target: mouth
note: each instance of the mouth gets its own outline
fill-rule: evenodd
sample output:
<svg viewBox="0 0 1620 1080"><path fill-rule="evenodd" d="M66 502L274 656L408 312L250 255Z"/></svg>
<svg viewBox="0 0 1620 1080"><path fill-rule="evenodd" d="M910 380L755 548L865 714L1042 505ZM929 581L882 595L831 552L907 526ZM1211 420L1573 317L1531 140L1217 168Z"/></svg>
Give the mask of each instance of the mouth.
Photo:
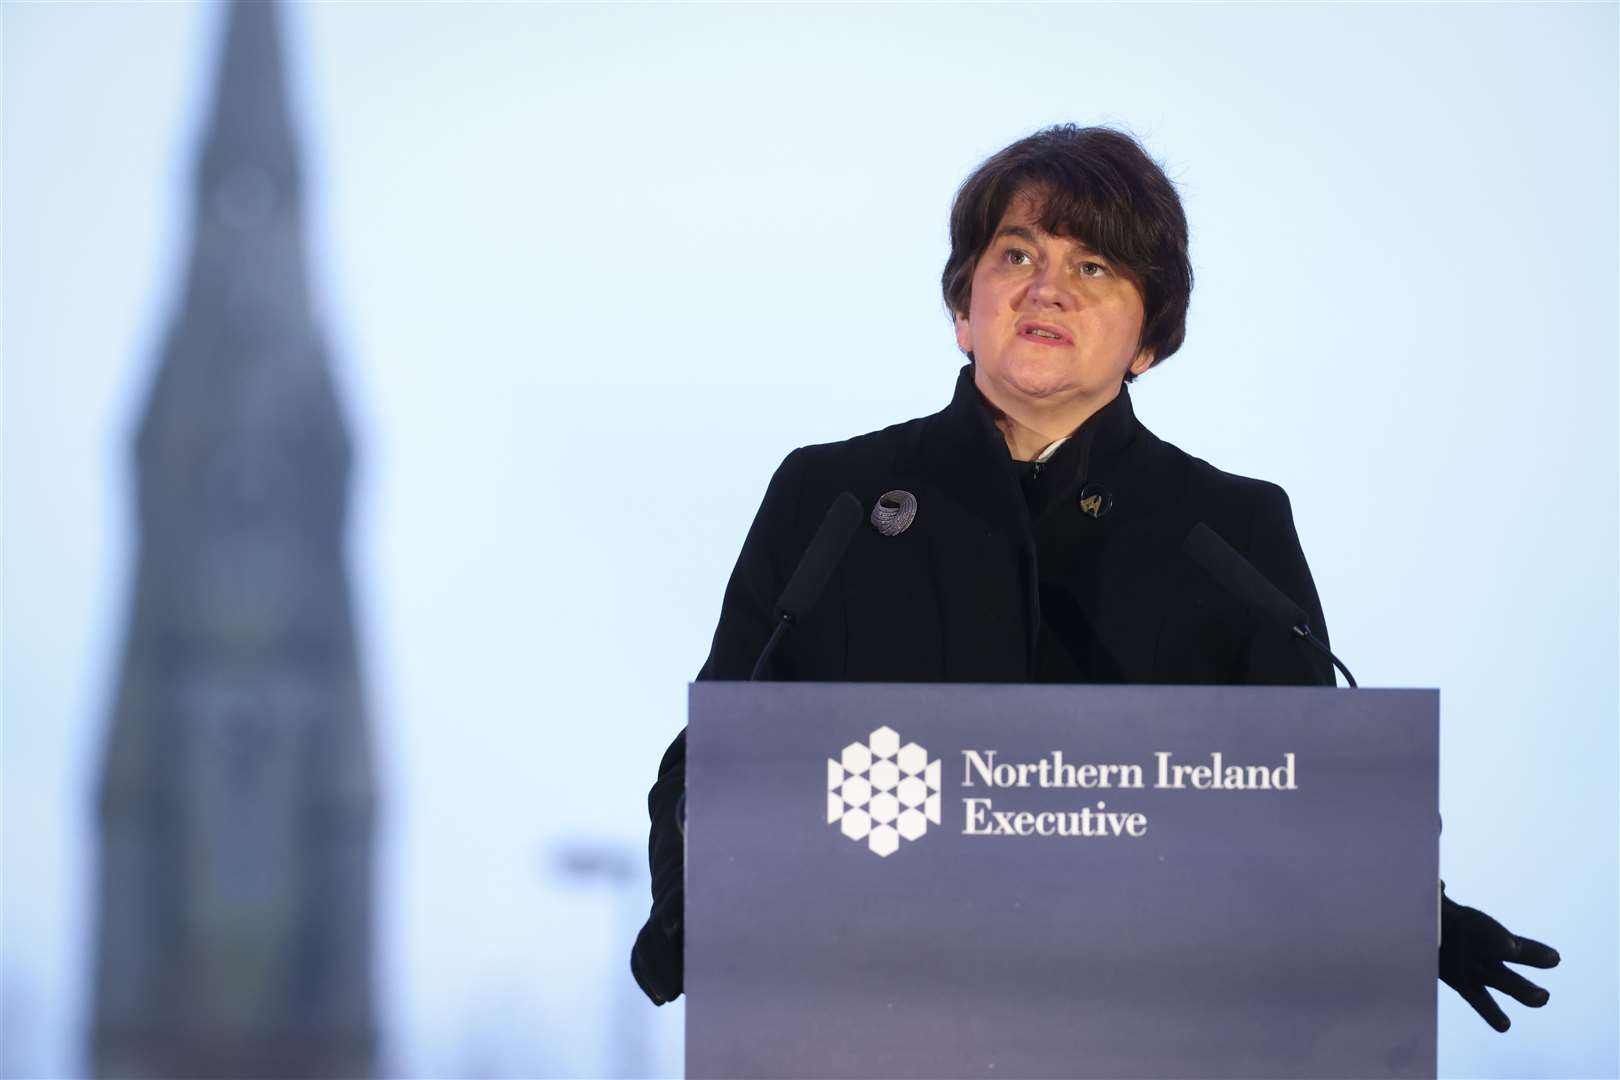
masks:
<svg viewBox="0 0 1620 1080"><path fill-rule="evenodd" d="M1056 326L1037 322L1023 322L1016 327L1016 333L1018 337L1040 344L1053 346L1072 345L1072 338Z"/></svg>

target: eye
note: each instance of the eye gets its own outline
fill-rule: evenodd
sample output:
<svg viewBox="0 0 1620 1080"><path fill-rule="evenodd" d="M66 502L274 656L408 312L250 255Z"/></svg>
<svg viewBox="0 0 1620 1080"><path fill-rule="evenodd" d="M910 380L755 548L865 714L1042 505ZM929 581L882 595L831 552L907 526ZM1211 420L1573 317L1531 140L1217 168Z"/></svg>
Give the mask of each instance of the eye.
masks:
<svg viewBox="0 0 1620 1080"><path fill-rule="evenodd" d="M1080 269L1082 276L1096 278L1105 276L1107 272L1107 268L1102 264L1092 261L1087 261L1081 264Z"/></svg>
<svg viewBox="0 0 1620 1080"><path fill-rule="evenodd" d="M1008 248L1004 253L1003 257L1006 262L1012 265L1025 265L1030 258L1029 254L1023 250L1018 248Z"/></svg>

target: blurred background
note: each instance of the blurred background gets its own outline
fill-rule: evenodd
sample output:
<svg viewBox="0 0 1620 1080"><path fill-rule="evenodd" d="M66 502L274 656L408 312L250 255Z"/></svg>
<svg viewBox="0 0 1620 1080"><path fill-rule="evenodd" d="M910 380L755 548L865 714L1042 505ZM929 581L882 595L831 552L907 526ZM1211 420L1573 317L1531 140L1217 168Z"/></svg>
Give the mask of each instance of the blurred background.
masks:
<svg viewBox="0 0 1620 1080"><path fill-rule="evenodd" d="M629 980L627 951L646 908L645 795L707 647L724 582L769 475L787 451L938 410L960 363L937 289L954 187L990 152L1048 122L1108 123L1134 132L1181 186L1197 275L1186 347L1132 389L1143 422L1190 453L1287 488L1338 651L1366 685L1441 688L1443 863L1449 894L1562 951L1549 1006L1500 1037L1440 989L1442 1076L1617 1075L1617 703L1620 12L1614 5L774 6L7 4L3 5L3 190L3 890L0 894L0 1068L8 1078L127 1073L184 1058L203 1070L431 1077L670 1076L681 1071L683 1002L655 1010Z"/></svg>

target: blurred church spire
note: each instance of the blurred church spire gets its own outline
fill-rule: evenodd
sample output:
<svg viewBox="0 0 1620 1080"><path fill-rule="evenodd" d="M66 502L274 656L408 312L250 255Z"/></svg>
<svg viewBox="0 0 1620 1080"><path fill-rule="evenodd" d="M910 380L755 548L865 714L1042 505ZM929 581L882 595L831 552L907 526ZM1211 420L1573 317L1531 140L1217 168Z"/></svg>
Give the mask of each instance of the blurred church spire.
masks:
<svg viewBox="0 0 1620 1080"><path fill-rule="evenodd" d="M372 1073L376 1043L371 974L374 778L345 555L351 447L307 286L299 160L285 80L279 6L266 0L239 0L226 8L213 99L195 178L190 260L135 440L137 567L99 787L100 852L92 1054L96 1074L111 1077L363 1077Z"/></svg>

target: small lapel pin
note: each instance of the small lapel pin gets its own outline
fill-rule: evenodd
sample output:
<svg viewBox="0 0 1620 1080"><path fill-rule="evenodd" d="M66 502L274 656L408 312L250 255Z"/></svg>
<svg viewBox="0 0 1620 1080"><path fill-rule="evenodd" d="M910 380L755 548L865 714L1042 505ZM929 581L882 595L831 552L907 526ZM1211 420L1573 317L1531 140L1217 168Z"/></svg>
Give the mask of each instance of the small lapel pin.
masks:
<svg viewBox="0 0 1620 1080"><path fill-rule="evenodd" d="M1113 504L1113 496L1106 487L1099 483L1092 482L1086 484L1081 491L1078 505L1082 512L1094 518L1099 518L1109 512Z"/></svg>
<svg viewBox="0 0 1620 1080"><path fill-rule="evenodd" d="M885 493L878 499L871 512L870 521L880 534L890 537L898 536L909 528L915 518L918 504L915 496L908 491L896 489Z"/></svg>

